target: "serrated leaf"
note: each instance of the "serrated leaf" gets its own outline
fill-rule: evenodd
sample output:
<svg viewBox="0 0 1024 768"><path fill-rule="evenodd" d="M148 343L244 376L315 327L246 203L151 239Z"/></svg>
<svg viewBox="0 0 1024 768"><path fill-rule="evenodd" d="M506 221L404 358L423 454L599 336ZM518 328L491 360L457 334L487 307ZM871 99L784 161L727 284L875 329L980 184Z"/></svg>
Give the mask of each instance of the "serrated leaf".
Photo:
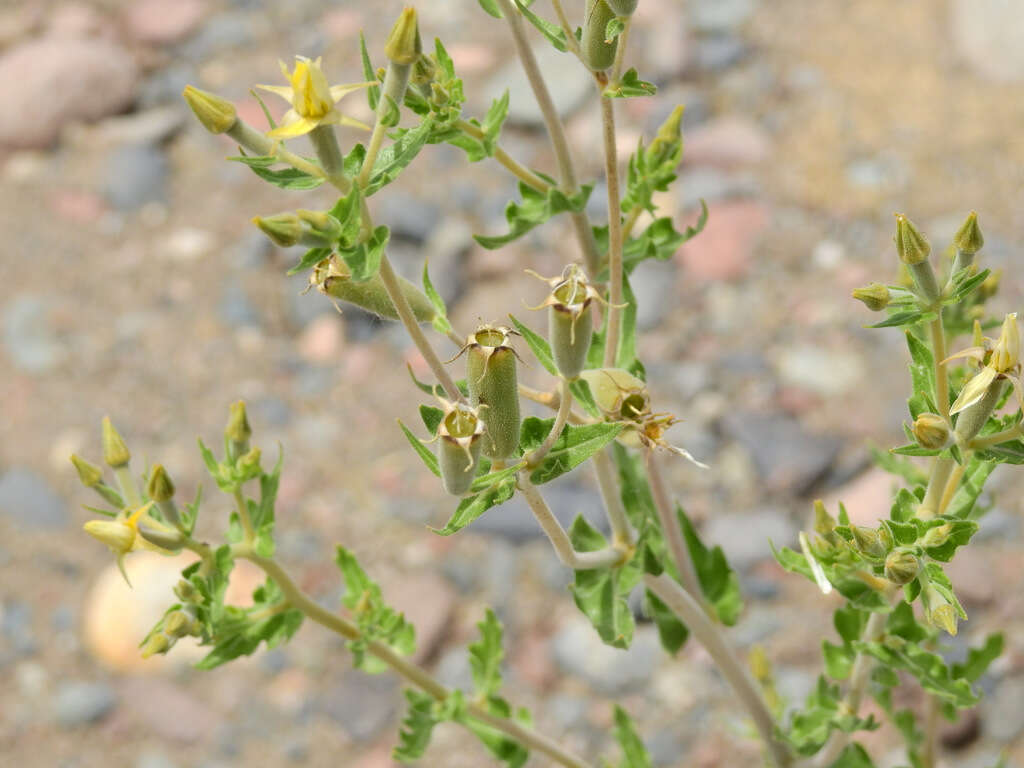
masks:
<svg viewBox="0 0 1024 768"><path fill-rule="evenodd" d="M986 480L997 466L996 462L982 460L978 457L974 457L968 464L958 488L945 512L945 516L957 518L977 517L979 515L971 515L975 504L982 491Z"/></svg>
<svg viewBox="0 0 1024 768"><path fill-rule="evenodd" d="M273 170L270 166L283 162L274 156L249 156L243 155L227 158L228 160L242 163L246 165L259 177L283 189L302 190L309 190L317 188L325 182L325 178L321 176L315 176L291 167Z"/></svg>
<svg viewBox="0 0 1024 768"><path fill-rule="evenodd" d="M480 696L487 697L496 694L502 685L501 664L504 654L502 643L502 627L493 611L488 608L482 621L477 624L480 634L479 641L469 645L470 664L476 693Z"/></svg>
<svg viewBox="0 0 1024 768"><path fill-rule="evenodd" d="M579 191L569 197L554 184L545 192L541 192L520 181L519 188L521 203L511 202L505 208L505 217L510 230L506 235L494 236L473 235L477 242L486 249L496 249L520 237L559 213L583 211L592 189L592 185L583 185Z"/></svg>
<svg viewBox="0 0 1024 768"><path fill-rule="evenodd" d="M653 768L652 760L637 731L634 723L626 711L616 704L614 712L615 726L613 730L613 734L622 752L622 759L618 764L618 768Z"/></svg>
<svg viewBox="0 0 1024 768"><path fill-rule="evenodd" d="M399 741L391 754L395 760L406 763L414 761L422 757L431 740L433 729L438 722L434 714L435 700L429 694L413 689L405 689L405 696L408 705L399 735Z"/></svg>
<svg viewBox="0 0 1024 768"><path fill-rule="evenodd" d="M420 457L423 462L427 467L435 476L440 477L439 463L434 453L425 446L420 439L415 436L399 419L398 423L410 444Z"/></svg>
<svg viewBox="0 0 1024 768"><path fill-rule="evenodd" d="M953 291L951 296L943 302L947 304L954 303L959 303L965 299L986 280L990 273L988 269L982 270L972 275L973 267L969 267L953 275Z"/></svg>
<svg viewBox="0 0 1024 768"><path fill-rule="evenodd" d="M628 275L641 262L650 259L666 261L672 258L683 244L702 232L708 220L709 212L705 201L701 200L701 211L695 224L689 226L681 233L676 230L674 222L669 216L656 219L638 236L630 239L624 246L623 253L624 270ZM600 253L607 253L608 245L608 227L593 227L594 236ZM598 276L598 280L608 280L607 267Z"/></svg>
<svg viewBox="0 0 1024 768"><path fill-rule="evenodd" d="M599 423L584 425L566 425L539 466L531 472L530 479L536 485L546 483L575 468L611 442L623 430L623 425L616 423ZM524 451L528 453L540 446L554 424L554 420L529 417L523 421L521 428L521 445Z"/></svg>
<svg viewBox="0 0 1024 768"><path fill-rule="evenodd" d="M835 761L829 764L828 768L876 768L864 747L857 743L853 743L846 746Z"/></svg>
<svg viewBox="0 0 1024 768"><path fill-rule="evenodd" d="M807 756L815 754L825 743L833 731L838 730L848 734L858 730L875 730L879 725L872 716L860 718L841 705L841 698L838 686L829 684L824 677L819 677L817 687L808 697L803 708L793 713L787 728L783 734L798 755Z"/></svg>
<svg viewBox="0 0 1024 768"><path fill-rule="evenodd" d="M481 492L463 499L444 527L440 529L431 528L434 533L444 536L451 535L466 527L493 506L499 505L511 499L515 491L515 481L513 477L509 477Z"/></svg>
<svg viewBox="0 0 1024 768"><path fill-rule="evenodd" d="M982 647L969 649L966 660L962 663L953 664L952 673L955 678L962 679L975 683L986 671L992 662L1000 656L1003 650L1004 638L1001 633L988 635Z"/></svg>
<svg viewBox="0 0 1024 768"><path fill-rule="evenodd" d="M978 700L967 681L954 678L950 670L940 656L924 649L915 643L907 642L897 649L879 642L858 642L854 644L857 651L869 654L891 669L905 671L914 676L925 690L950 702L959 708L972 707Z"/></svg>
<svg viewBox="0 0 1024 768"><path fill-rule="evenodd" d="M378 273L381 261L390 237L390 232L387 226L380 225L375 228L370 238L351 249L340 248L338 252L351 271L351 279L356 282L364 282L372 278Z"/></svg>
<svg viewBox="0 0 1024 768"><path fill-rule="evenodd" d="M873 328L881 328L892 327L911 326L932 318L919 310L912 310L896 312L885 320L866 327Z"/></svg>
<svg viewBox="0 0 1024 768"><path fill-rule="evenodd" d="M521 0L514 0L515 4L523 15L558 51L566 52L568 48L564 31L561 27L538 16L530 10L529 5Z"/></svg>
<svg viewBox="0 0 1024 768"><path fill-rule="evenodd" d="M620 35L625 28L625 24L623 20L617 16L613 16L606 25L605 34L605 42L610 43Z"/></svg>
<svg viewBox="0 0 1024 768"><path fill-rule="evenodd" d="M390 145L380 150L373 167L368 184L364 190L364 194L369 197L391 182L409 165L429 139L434 128L434 124L431 118L427 117L416 127L406 130L397 131L398 138Z"/></svg>

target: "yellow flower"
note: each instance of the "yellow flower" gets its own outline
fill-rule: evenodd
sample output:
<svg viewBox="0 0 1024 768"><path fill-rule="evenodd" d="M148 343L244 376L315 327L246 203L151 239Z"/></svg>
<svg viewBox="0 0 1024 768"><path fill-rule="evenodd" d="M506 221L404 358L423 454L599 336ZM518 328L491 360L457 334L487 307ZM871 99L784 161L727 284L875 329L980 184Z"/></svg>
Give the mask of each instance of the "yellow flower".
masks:
<svg viewBox="0 0 1024 768"><path fill-rule="evenodd" d="M258 88L277 94L291 102L292 107L284 116L280 125L267 133L268 137L284 139L294 138L308 133L320 125L339 124L369 129L364 123L341 114L335 106L342 97L351 92L375 84L370 82L330 86L321 68L321 58L313 60L297 55L294 71L289 72L286 64L280 62L281 70L292 85L285 86L257 85Z"/></svg>
<svg viewBox="0 0 1024 768"><path fill-rule="evenodd" d="M112 520L90 520L83 525L85 532L107 545L116 556L118 566L126 582L130 584L124 566L124 558L128 553L141 548L168 554L172 552L148 541L138 533L140 522L163 528L167 528L148 516L148 512L154 506L152 501L131 512L125 510Z"/></svg>
<svg viewBox="0 0 1024 768"><path fill-rule="evenodd" d="M1024 407L1024 384L1021 379L1020 370L1020 335L1016 313L1006 314L999 338L994 343L989 339L982 339L982 344L969 348L951 356L946 361L961 357L972 358L980 362L989 354L988 363L965 385L950 409L951 414L962 412L979 401L985 394L992 383L999 377L1009 380L1014 387L1019 406Z"/></svg>

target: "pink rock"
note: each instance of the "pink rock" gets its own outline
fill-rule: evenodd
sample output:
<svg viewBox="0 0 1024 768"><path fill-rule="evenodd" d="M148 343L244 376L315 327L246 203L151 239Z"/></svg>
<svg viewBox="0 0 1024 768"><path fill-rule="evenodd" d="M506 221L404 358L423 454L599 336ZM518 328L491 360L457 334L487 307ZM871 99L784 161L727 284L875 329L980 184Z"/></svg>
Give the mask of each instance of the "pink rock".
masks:
<svg viewBox="0 0 1024 768"><path fill-rule="evenodd" d="M78 120L91 121L125 110L133 101L138 75L136 63L127 51L107 41L97 39L81 40L58 39L50 37L24 43L5 52L0 58L0 95L5 107L0 113L0 146L11 148L46 148L56 141L63 126L69 122Z"/></svg>
<svg viewBox="0 0 1024 768"><path fill-rule="evenodd" d="M761 203L753 201L718 202L713 208L704 231L681 248L680 256L691 276L704 281L737 279L747 272L755 243L768 223L768 209Z"/></svg>
<svg viewBox="0 0 1024 768"><path fill-rule="evenodd" d="M341 41L358 38L358 33L364 25L363 13L359 10L352 8L335 8L325 12L321 21L321 26L330 38Z"/></svg>
<svg viewBox="0 0 1024 768"><path fill-rule="evenodd" d="M124 16L124 21L129 35L138 42L157 45L172 43L184 38L199 24L206 12L206 3L201 0L140 0L130 5Z"/></svg>
<svg viewBox="0 0 1024 768"><path fill-rule="evenodd" d="M87 224L95 222L103 215L105 208L103 199L92 192L71 190L61 190L55 194L52 200L53 208L58 215L71 222L81 224Z"/></svg>
<svg viewBox="0 0 1024 768"><path fill-rule="evenodd" d="M313 320L303 332L299 340L299 351L303 358L310 363L325 365L338 362L344 342L343 336L342 325L335 313L323 313Z"/></svg>
<svg viewBox="0 0 1024 768"><path fill-rule="evenodd" d="M472 43L452 44L448 49L458 72L479 72L487 70L494 65L496 53L493 47Z"/></svg>
<svg viewBox="0 0 1024 768"><path fill-rule="evenodd" d="M53 11L49 16L47 23L47 33L53 37L72 38L83 38L98 34L104 30L104 20L97 11L88 5L77 2L70 2L62 5Z"/></svg>
<svg viewBox="0 0 1024 768"><path fill-rule="evenodd" d="M872 468L837 490L824 499L828 511L834 516L838 516L838 505L840 500L845 507L853 524L874 527L878 525L880 520L888 517L893 497L893 489L896 481L893 476L877 468Z"/></svg>
<svg viewBox="0 0 1024 768"><path fill-rule="evenodd" d="M706 164L730 167L756 164L765 159L770 148L769 138L757 124L747 119L731 117L726 117L711 121L688 133L684 138L684 163L693 164Z"/></svg>

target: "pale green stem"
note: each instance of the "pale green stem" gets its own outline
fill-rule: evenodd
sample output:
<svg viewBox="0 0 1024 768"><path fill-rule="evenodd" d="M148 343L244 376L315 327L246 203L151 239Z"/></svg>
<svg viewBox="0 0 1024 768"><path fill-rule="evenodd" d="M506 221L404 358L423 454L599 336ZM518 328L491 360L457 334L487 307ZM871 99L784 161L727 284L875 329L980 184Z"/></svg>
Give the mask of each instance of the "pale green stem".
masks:
<svg viewBox="0 0 1024 768"><path fill-rule="evenodd" d="M126 505L131 508L136 508L142 505L142 499L138 486L132 473L129 465L125 464L113 470L117 482Z"/></svg>
<svg viewBox="0 0 1024 768"><path fill-rule="evenodd" d="M550 431L543 443L526 457L526 469L536 468L550 451L555 442L561 434L571 410L572 398L568 383L564 378L560 379L559 404L554 422Z"/></svg>
<svg viewBox="0 0 1024 768"><path fill-rule="evenodd" d="M840 706L842 713L857 714L870 678L870 673L875 663L874 658L866 653L858 652L855 657L850 676L849 688ZM850 741L850 735L835 730L815 759L814 765L820 768L826 768L832 764ZM883 632L888 615L880 612L872 612L861 635L865 642L876 642Z"/></svg>
<svg viewBox="0 0 1024 768"><path fill-rule="evenodd" d="M622 72L625 54L628 42L628 38L631 26L632 17L630 15L624 22L624 27L619 35L617 48L611 74L611 82L614 86L619 84Z"/></svg>
<svg viewBox="0 0 1024 768"><path fill-rule="evenodd" d="M549 136L559 169L559 177L563 191L572 194L580 190L563 124L551 97L526 35L521 16L510 0L496 0L510 28L517 53L541 112ZM572 212L571 218L587 269L591 276L596 276L600 268L600 257L590 224L584 212Z"/></svg>
<svg viewBox="0 0 1024 768"><path fill-rule="evenodd" d="M299 170L316 177L326 178L327 175L323 169L284 148L282 142L276 142L237 118L235 123L226 133L244 148L261 156L273 156ZM331 183L337 185L333 179Z"/></svg>
<svg viewBox="0 0 1024 768"><path fill-rule="evenodd" d="M568 48L577 58L580 58L580 50L579 45L560 0L552 0L552 5L561 27L565 35Z"/></svg>
<svg viewBox="0 0 1024 768"><path fill-rule="evenodd" d="M318 624L350 640L359 640L363 637L357 626L339 615L325 609L300 589L289 575L274 559L262 557L245 545L237 545L232 549L236 557L247 559L259 567L275 582L290 605ZM487 724L511 737L525 746L547 756L556 763L567 768L592 768L588 763L566 751L551 739L513 720L496 716L477 703L468 700L467 711L475 719ZM388 665L395 672L439 701L444 701L452 692L425 670L397 653L390 646L375 640L368 640L366 648L368 652Z"/></svg>
<svg viewBox="0 0 1024 768"><path fill-rule="evenodd" d="M560 561L566 566L575 570L588 570L609 567L619 564L628 556L628 552L614 546L590 552L577 552L564 528L554 515L538 490L530 481L526 472L519 474L519 487L533 514L551 543Z"/></svg>
<svg viewBox="0 0 1024 768"><path fill-rule="evenodd" d="M981 450L1006 442L1019 438L1024 436L1024 422L1004 430L987 435L976 437L968 443L970 449Z"/></svg>
<svg viewBox="0 0 1024 768"><path fill-rule="evenodd" d="M669 552L678 572L682 585L710 616L715 614L704 598L702 589L673 504L670 499L653 449L648 448L645 453L646 469L653 499L661 527L667 543Z"/></svg>
<svg viewBox="0 0 1024 768"><path fill-rule="evenodd" d="M606 447L594 455L592 460L600 492L613 536L612 540L613 544L629 548L633 546L635 541L635 533L626 514L618 489L616 481L616 471L609 453L610 449Z"/></svg>
<svg viewBox="0 0 1024 768"><path fill-rule="evenodd" d="M935 768L940 708L937 697L931 694L926 693L925 706L925 718L923 740L920 755L920 762L921 768Z"/></svg>
<svg viewBox="0 0 1024 768"><path fill-rule="evenodd" d="M532 188L542 193L546 193L551 188L550 184L517 161L499 146L495 146L493 158L519 179ZM474 138L481 140L485 139L485 134L480 128L465 120L459 120L455 126Z"/></svg>
<svg viewBox="0 0 1024 768"><path fill-rule="evenodd" d="M777 768L786 768L792 764L792 757L786 746L775 738L776 723L763 698L760 690L746 667L726 643L717 626L707 615L700 604L685 590L667 574L656 575L644 574L644 585L677 615L709 654L723 676L732 688L751 717Z"/></svg>
<svg viewBox="0 0 1024 768"><path fill-rule="evenodd" d="M926 493L917 513L918 517L925 520L933 518L938 514L947 482L956 463L952 458L936 457L933 461Z"/></svg>
<svg viewBox="0 0 1024 768"><path fill-rule="evenodd" d="M633 229L644 209L639 206L634 206L631 210L622 226L622 240L624 245L629 238Z"/></svg>
<svg viewBox="0 0 1024 768"><path fill-rule="evenodd" d="M947 481L937 512L938 516L944 514L955 494L963 477L969 457L969 455L964 455L964 464L957 464L953 469Z"/></svg>
<svg viewBox="0 0 1024 768"><path fill-rule="evenodd" d="M329 125L322 125L315 128L308 134L323 168L332 184L337 187L348 186L348 181L345 177L343 162L343 156L333 126Z"/></svg>
<svg viewBox="0 0 1024 768"><path fill-rule="evenodd" d="M937 317L932 321L931 330L932 349L934 360L934 372L936 383L936 397L939 413L948 423L950 418L949 383L945 361L947 357L944 328L941 308L939 308Z"/></svg>
<svg viewBox="0 0 1024 768"><path fill-rule="evenodd" d="M608 212L609 218L609 291L605 343L603 362L604 368L616 367L623 305L623 250L617 151L615 131L614 107L611 99L602 96L600 100L602 117Z"/></svg>
<svg viewBox="0 0 1024 768"><path fill-rule="evenodd" d="M240 488L236 488L233 493L237 511L243 531L244 541L250 543L255 539L255 533L252 524L247 504Z"/></svg>
<svg viewBox="0 0 1024 768"><path fill-rule="evenodd" d="M378 121L375 124L372 131L365 158L357 180L360 187L366 187L375 162L380 151L383 140L385 136L386 127Z"/></svg>

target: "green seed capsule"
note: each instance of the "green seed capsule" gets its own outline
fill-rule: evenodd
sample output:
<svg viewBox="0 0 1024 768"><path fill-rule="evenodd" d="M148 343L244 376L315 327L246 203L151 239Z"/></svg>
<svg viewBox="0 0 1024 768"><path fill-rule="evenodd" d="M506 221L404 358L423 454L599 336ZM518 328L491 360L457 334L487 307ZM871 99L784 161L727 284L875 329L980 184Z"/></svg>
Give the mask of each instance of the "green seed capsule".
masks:
<svg viewBox="0 0 1024 768"><path fill-rule="evenodd" d="M586 20L583 26L581 45L581 52L584 63L591 69L595 71L603 71L612 67L616 54L618 42L618 37L609 43L606 39L606 31L608 23L616 16L605 0L589 0L587 5Z"/></svg>
<svg viewBox="0 0 1024 768"><path fill-rule="evenodd" d="M545 301L537 307L549 306L549 342L555 363L562 376L569 380L577 378L584 368L593 333L593 318L591 305L594 299L600 299L598 292L591 286L585 274L577 264L569 264L560 277L546 278L530 270L527 272L547 283L552 289Z"/></svg>
<svg viewBox="0 0 1024 768"><path fill-rule="evenodd" d="M390 299L379 274L364 282L357 282L351 279L351 272L342 260L332 257L319 263L313 271L310 278L311 285L315 285L320 292L332 298L356 305L380 317L391 320L398 320L398 314ZM432 321L436 315L436 310L424 293L412 283L399 276L398 282L418 322L427 323Z"/></svg>
<svg viewBox="0 0 1024 768"><path fill-rule="evenodd" d="M610 8L618 17L626 17L632 15L638 4L638 0L604 0Z"/></svg>
<svg viewBox="0 0 1024 768"><path fill-rule="evenodd" d="M472 407L480 408L480 416L485 426L483 453L493 460L504 460L517 454L519 443L520 417L516 365L516 354L510 343L511 330L507 327L486 325L480 326L469 338L466 345L467 359L467 382Z"/></svg>
<svg viewBox="0 0 1024 768"><path fill-rule="evenodd" d="M477 410L461 404L454 404L444 401L445 414L438 428L438 461L445 490L452 495L462 495L468 491L473 480L484 439L485 426Z"/></svg>

